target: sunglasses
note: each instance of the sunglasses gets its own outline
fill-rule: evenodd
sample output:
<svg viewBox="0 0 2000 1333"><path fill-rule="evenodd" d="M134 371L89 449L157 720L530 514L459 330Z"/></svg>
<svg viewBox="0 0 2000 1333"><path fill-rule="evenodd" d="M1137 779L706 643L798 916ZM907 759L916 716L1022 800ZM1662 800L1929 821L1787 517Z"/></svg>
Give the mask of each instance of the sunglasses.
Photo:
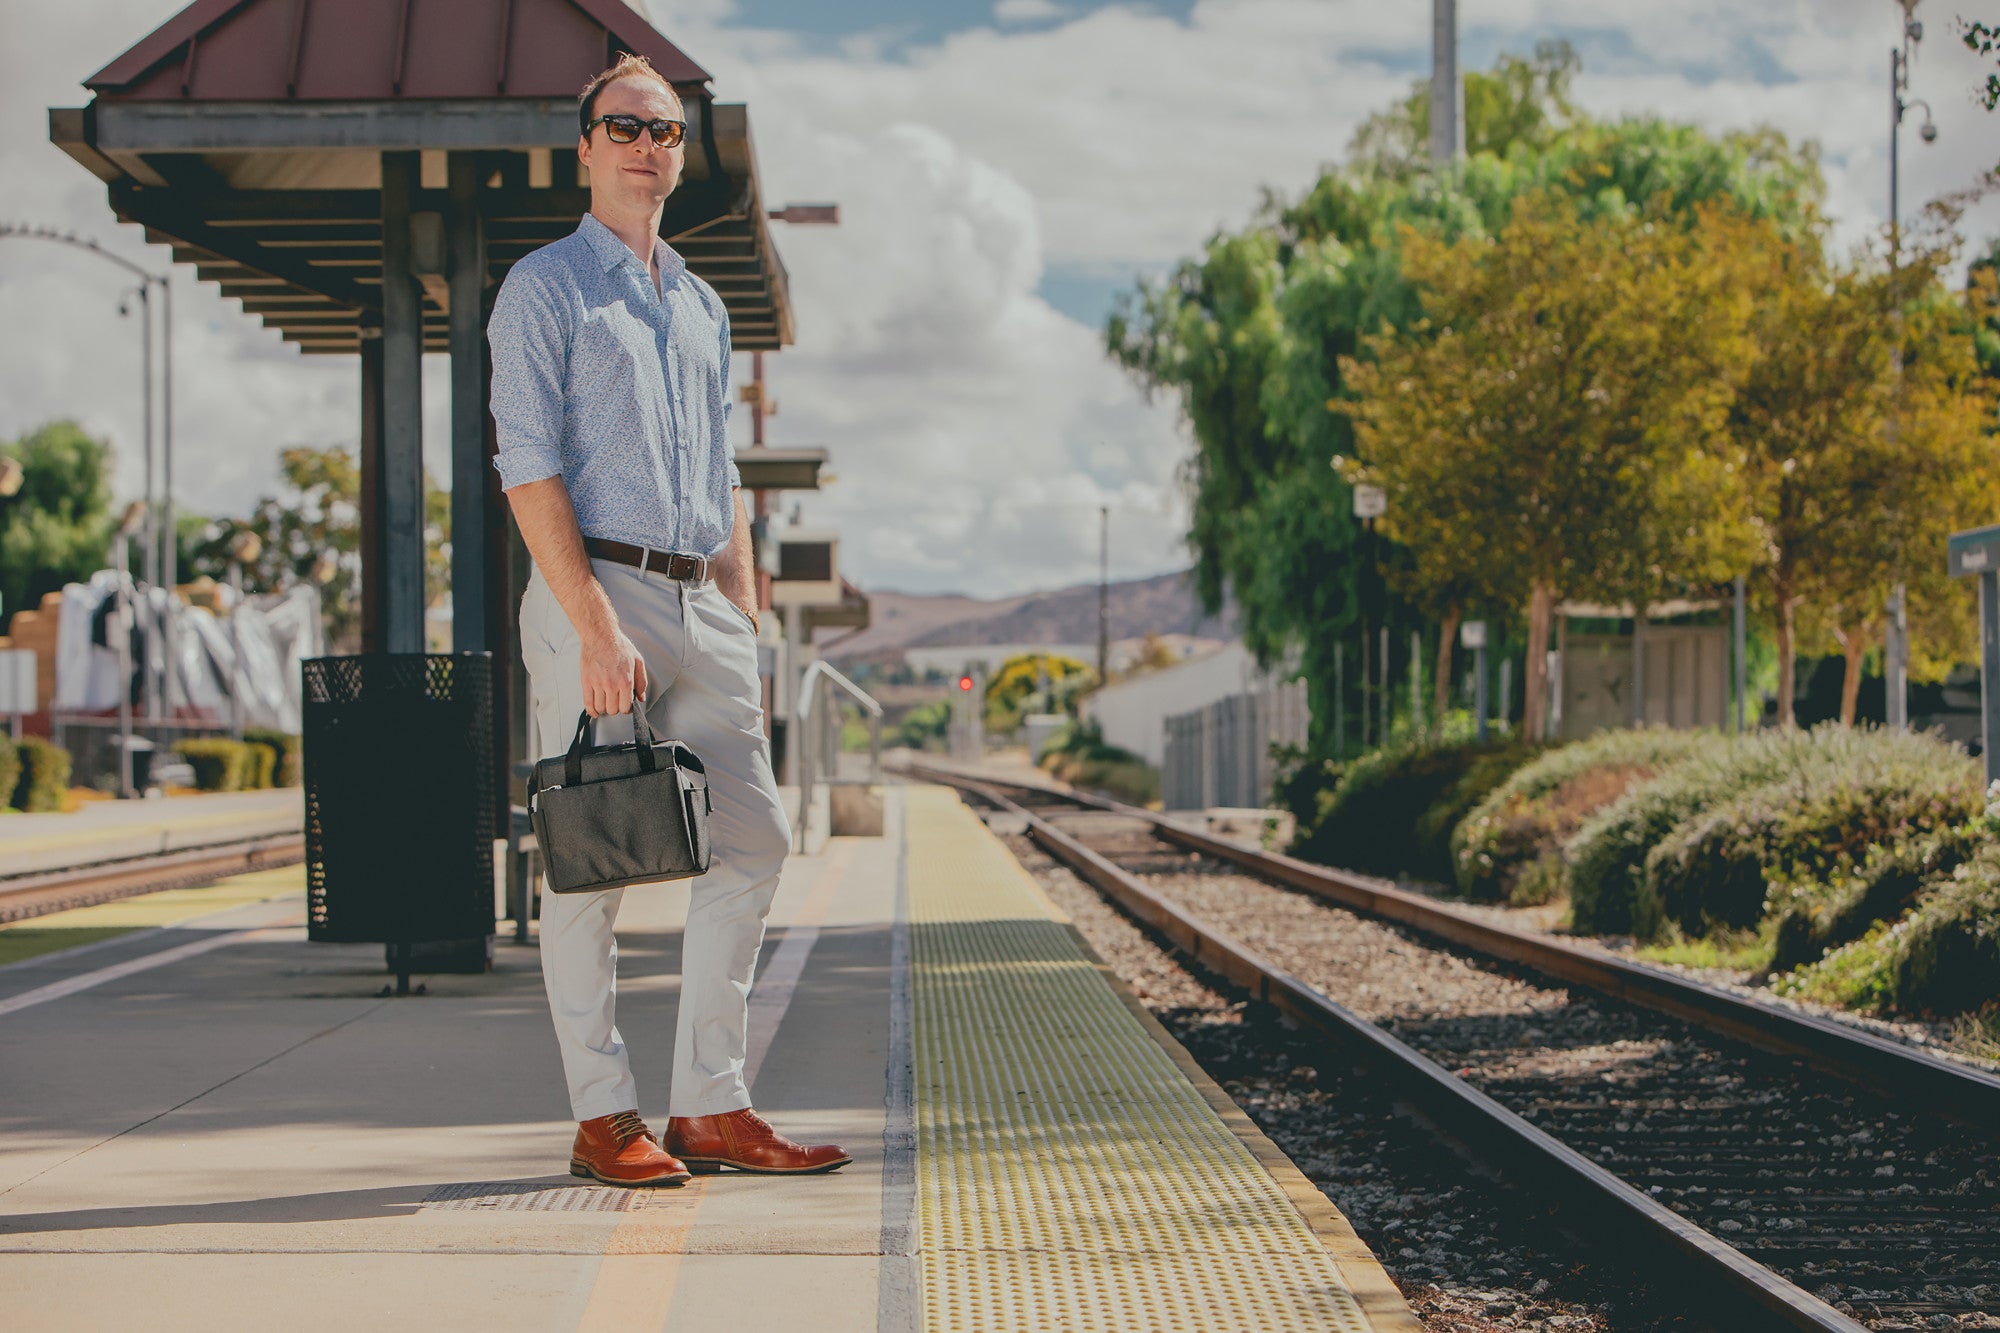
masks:
<svg viewBox="0 0 2000 1333"><path fill-rule="evenodd" d="M681 120L661 119L645 121L633 116L615 114L596 117L583 126L586 137L596 125L603 124L612 143L627 144L637 141L642 130L649 130L656 145L665 148L672 148L682 144L686 124Z"/></svg>

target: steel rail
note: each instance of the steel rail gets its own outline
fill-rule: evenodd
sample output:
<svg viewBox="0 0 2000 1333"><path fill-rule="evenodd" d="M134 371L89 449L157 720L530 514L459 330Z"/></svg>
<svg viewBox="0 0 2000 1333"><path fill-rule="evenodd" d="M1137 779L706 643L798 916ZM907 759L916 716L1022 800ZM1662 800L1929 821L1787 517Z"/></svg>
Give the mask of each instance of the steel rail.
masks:
<svg viewBox="0 0 2000 1333"><path fill-rule="evenodd" d="M1833 1333L1864 1333L1866 1327L1652 1199L1383 1030L1282 969L1231 936L1156 894L1130 874L982 781L934 770L943 780L1025 820L1033 840L1193 960L1354 1052L1359 1059L1391 1078L1399 1092L1527 1191L1546 1197L1639 1246L1640 1266L1667 1266L1730 1306L1723 1314L1757 1321L1751 1325Z"/></svg>
<svg viewBox="0 0 2000 1333"><path fill-rule="evenodd" d="M77 868L0 879L0 924L167 889L197 886L239 874L297 863L305 854L303 833L265 836L104 862Z"/></svg>
<svg viewBox="0 0 2000 1333"><path fill-rule="evenodd" d="M930 764L911 764L909 770L954 784L965 779L1058 797L1098 810L1144 821L1162 837L1354 911L1397 922L1477 952L1677 1018L1767 1052L1792 1058L1906 1104L1913 1104L1987 1131L2000 1122L2000 1077L1818 1016L1755 1001L1654 967L1616 958L1561 940L1470 916L1415 893L1200 831L1156 813L1100 797L1020 781L976 778Z"/></svg>

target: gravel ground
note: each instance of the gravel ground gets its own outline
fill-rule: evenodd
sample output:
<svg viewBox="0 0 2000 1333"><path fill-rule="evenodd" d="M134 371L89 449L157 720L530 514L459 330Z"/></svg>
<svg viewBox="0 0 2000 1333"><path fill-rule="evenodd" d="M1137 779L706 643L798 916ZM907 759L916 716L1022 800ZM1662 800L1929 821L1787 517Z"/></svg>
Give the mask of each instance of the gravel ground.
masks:
<svg viewBox="0 0 2000 1333"><path fill-rule="evenodd" d="M1537 1204L1439 1148L1439 1137L1326 1050L1325 1044L1288 1025L1268 1006L1247 1003L1228 982L1193 972L1023 836L1005 841L1110 965L1230 1094L1345 1214L1387 1269L1427 1328L1452 1333L1528 1329L1688 1333L1704 1325L1659 1310L1666 1305L1615 1264L1578 1260L1585 1246L1545 1225Z"/></svg>
<svg viewBox="0 0 2000 1333"><path fill-rule="evenodd" d="M1454 1071L1707 1229L1725 1237L1878 1329L2000 1328L2000 1316L1939 1313L1953 1308L2000 1312L1990 1221L2000 1193L2000 1170L1989 1148L1944 1123L1901 1114L1856 1091L1716 1040L1670 1019L1513 972L1391 926L1237 873L1232 868L1099 819L1072 830L1169 897Z"/></svg>

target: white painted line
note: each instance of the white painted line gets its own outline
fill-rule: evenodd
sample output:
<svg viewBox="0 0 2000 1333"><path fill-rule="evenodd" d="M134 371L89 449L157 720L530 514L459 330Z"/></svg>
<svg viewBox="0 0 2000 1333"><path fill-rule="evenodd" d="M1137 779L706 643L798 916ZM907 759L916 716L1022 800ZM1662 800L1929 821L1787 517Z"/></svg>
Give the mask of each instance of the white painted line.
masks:
<svg viewBox="0 0 2000 1333"><path fill-rule="evenodd" d="M0 1001L0 1017L58 999L125 977L202 954L218 948L278 934L285 928L273 927L232 931L148 954L29 990Z"/></svg>
<svg viewBox="0 0 2000 1333"><path fill-rule="evenodd" d="M749 1030L743 1077L746 1088L753 1086L768 1049L787 1012L834 895L854 853L853 844L836 843L796 919L785 927L785 935L766 966L757 978L748 1001Z"/></svg>

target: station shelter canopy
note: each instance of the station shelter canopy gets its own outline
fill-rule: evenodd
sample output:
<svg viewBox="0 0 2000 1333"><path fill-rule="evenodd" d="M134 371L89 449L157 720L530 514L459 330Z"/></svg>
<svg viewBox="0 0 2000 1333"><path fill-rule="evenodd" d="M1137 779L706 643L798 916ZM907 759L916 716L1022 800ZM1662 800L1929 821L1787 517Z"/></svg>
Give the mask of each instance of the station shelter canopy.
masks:
<svg viewBox="0 0 2000 1333"><path fill-rule="evenodd" d="M764 220L746 108L714 103L704 70L619 0L198 0L89 78L90 104L50 110L50 139L105 182L117 216L134 223L306 353L353 353L381 317L384 206L412 217L410 263L422 285L422 346L440 352L449 346L448 220L472 198L483 225L487 289L497 284L513 261L572 230L589 203L575 156L577 93L624 50L646 56L681 94L688 118L686 169L660 230L728 305L736 348L766 351L793 340L785 276ZM412 179L387 183L407 200L384 200L385 173L398 174L408 153Z"/></svg>

